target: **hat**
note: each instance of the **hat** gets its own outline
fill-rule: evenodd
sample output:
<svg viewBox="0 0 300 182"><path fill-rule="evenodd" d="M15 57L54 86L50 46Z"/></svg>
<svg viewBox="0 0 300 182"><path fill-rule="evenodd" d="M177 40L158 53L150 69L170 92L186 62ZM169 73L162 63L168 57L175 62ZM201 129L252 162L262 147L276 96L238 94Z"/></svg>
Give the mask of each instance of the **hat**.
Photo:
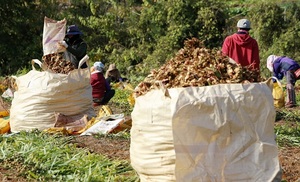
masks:
<svg viewBox="0 0 300 182"><path fill-rule="evenodd" d="M113 62L113 64L110 64L108 70L107 71L109 72L115 70L117 70L116 66Z"/></svg>
<svg viewBox="0 0 300 182"><path fill-rule="evenodd" d="M67 30L66 36L67 35L75 35L79 34L82 35L83 34L76 25L70 25Z"/></svg>
<svg viewBox="0 0 300 182"><path fill-rule="evenodd" d="M272 73L274 69L273 70L273 65L274 61L280 56L273 55L270 55L267 59L267 67Z"/></svg>
<svg viewBox="0 0 300 182"><path fill-rule="evenodd" d="M245 19L240 19L237 24L237 27L240 28L250 29L251 28L251 24L249 20Z"/></svg>
<svg viewBox="0 0 300 182"><path fill-rule="evenodd" d="M102 72L103 71L105 67L103 63L101 62L95 62L94 65L93 64L95 70L98 71Z"/></svg>

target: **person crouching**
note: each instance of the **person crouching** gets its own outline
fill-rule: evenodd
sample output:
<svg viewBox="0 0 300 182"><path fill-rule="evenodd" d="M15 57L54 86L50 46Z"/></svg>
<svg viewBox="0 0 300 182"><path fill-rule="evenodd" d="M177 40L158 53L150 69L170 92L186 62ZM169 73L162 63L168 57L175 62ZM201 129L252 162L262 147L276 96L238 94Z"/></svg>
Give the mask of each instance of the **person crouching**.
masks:
<svg viewBox="0 0 300 182"><path fill-rule="evenodd" d="M286 84L287 95L286 100L285 107L289 108L294 107L296 106L295 85L296 81L300 78L300 65L294 60L288 57L284 56L270 55L267 59L267 67L273 74L273 76L280 80L284 77L286 77L287 85Z"/></svg>
<svg viewBox="0 0 300 182"><path fill-rule="evenodd" d="M91 73L90 82L92 86L92 93L94 105L106 105L115 94L115 90L111 89L110 85L108 83L105 79L103 74L104 72L104 64L101 62L95 62L93 66L93 70Z"/></svg>

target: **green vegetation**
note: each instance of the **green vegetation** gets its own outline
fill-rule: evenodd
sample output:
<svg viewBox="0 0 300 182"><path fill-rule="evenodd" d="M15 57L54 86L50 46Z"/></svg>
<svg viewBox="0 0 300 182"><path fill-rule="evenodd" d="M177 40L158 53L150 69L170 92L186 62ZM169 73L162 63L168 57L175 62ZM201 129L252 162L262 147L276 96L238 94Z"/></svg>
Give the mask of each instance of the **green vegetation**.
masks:
<svg viewBox="0 0 300 182"><path fill-rule="evenodd" d="M31 68L31 59L41 59L43 55L42 43L43 29L43 21L45 16L57 20L67 19L67 25L77 24L84 33L84 40L88 43L90 63L101 60L107 66L114 61L121 72L122 76L128 78L133 86L142 81L151 69L157 68L174 55L183 45L184 40L192 37L196 37L203 41L208 48L221 48L224 37L235 32L237 20L246 16L252 23L251 35L257 39L260 47L261 67L262 76L267 78L272 76L266 67L266 57L271 54L286 55L300 62L300 5L300 1L264 0L259 1L253 0L171 0L163 1L141 0L50 0L0 0L0 16L1 24L0 35L1 39L0 46L0 77L26 74ZM23 132L8 137L0 135L0 162L3 168L14 168L18 165L22 166L17 173L28 179L44 181L137 181L137 176L127 161L110 160L103 156L90 153L86 150L77 148L70 141L72 137L62 137L58 135L49 135L35 131L27 133ZM283 119L284 123L275 125L276 139L279 147L300 146L300 114L297 110L281 109L277 111L276 122ZM128 101L131 91L117 88L115 97L111 101L112 105L120 109L125 115L129 115L133 108ZM100 135L95 137L129 138L129 132L106 136ZM296 101L300 103L299 93Z"/></svg>
<svg viewBox="0 0 300 182"><path fill-rule="evenodd" d="M123 76L127 77L135 85L141 81L151 70L160 66L182 47L185 39L196 37L203 41L208 48L221 48L225 36L235 32L237 20L245 17L251 20L253 29L249 33L257 39L260 47L261 67L262 76L269 77L270 73L266 70L265 61L269 54L286 55L300 61L300 55L298 49L300 45L299 39L300 21L300 2L294 1L266 0L262 1L246 0L232 0L228 1L218 0L202 0L198 1L190 0L147 1L135 0L87 0L83 1L79 0L66 1L62 0L53 0L49 1L43 0L32 1L28 0L3 0L0 4L0 19L3 27L0 31L0 35L3 39L0 44L1 57L0 62L0 76L16 74L20 70L31 69L30 60L34 58L40 59L43 55L42 45L43 21L45 16L57 20L66 19L68 25L77 24L84 33L84 39L88 44L91 63L101 60L107 66L112 62L116 63Z"/></svg>
<svg viewBox="0 0 300 182"><path fill-rule="evenodd" d="M130 140L130 134L129 132L125 130L126 131L121 131L117 133L113 134L107 134L109 135L105 134L97 134L93 136L96 138L104 138L117 139L115 140L121 139L125 139Z"/></svg>
<svg viewBox="0 0 300 182"><path fill-rule="evenodd" d="M276 135L276 139L279 146L279 147L294 146L300 146L300 123L298 122L296 122L291 125L291 123L287 123L283 125L278 125L275 127Z"/></svg>
<svg viewBox="0 0 300 182"><path fill-rule="evenodd" d="M279 147L294 146L300 146L300 111L296 109L291 109L281 108L276 110L275 128L276 140ZM299 105L300 101L300 96L298 87L299 88L300 88L299 83L296 83L296 100ZM282 81L283 86L285 86L285 80Z"/></svg>
<svg viewBox="0 0 300 182"><path fill-rule="evenodd" d="M15 168L20 165L19 170L15 172L28 180L45 181L97 181L101 182L112 181L124 181L132 182L137 181L138 177L130 165L129 161L117 160L110 160L106 157L101 155L90 153L87 149L78 148L73 144L71 143L72 137L68 137L59 135L51 135L37 131L30 132L23 132L9 136L10 137L4 135L0 136L1 146L0 161L3 169ZM118 138L118 135L113 137Z"/></svg>
<svg viewBox="0 0 300 182"><path fill-rule="evenodd" d="M124 113L125 116L129 116L133 109L133 105L131 105L129 99L131 95L134 92L131 90L129 90L125 88L120 88L119 86L115 86L114 88L116 92L115 93L114 97L110 100L109 105L111 105L111 107L118 109L118 110L120 113Z"/></svg>

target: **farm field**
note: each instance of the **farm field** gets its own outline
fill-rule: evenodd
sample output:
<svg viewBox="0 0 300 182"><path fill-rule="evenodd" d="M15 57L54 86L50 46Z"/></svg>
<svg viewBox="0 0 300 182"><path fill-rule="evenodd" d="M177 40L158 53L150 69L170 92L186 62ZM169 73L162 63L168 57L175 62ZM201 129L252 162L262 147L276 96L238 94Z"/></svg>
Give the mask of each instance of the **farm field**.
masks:
<svg viewBox="0 0 300 182"><path fill-rule="evenodd" d="M96 154L107 156L111 161L118 160L124 160L130 162L130 152L129 154L130 141L128 138L118 137L112 137L104 136L100 137L90 136L76 136L69 141L70 144L74 144L79 149L83 149L87 150L91 153ZM282 181L291 182L296 181L300 179L300 153L299 138L293 138L292 136L282 133L277 136L279 147L279 159L282 167L283 173L283 177ZM15 162L17 161L12 161L11 167L4 167L2 159L0 170L0 181L29 181L24 175L24 166L20 163ZM291 120L299 118L298 116L293 115L292 117L293 113L298 113L299 107L290 109L283 112L278 110L279 117L275 124L275 128L277 128L277 132L285 132L286 127L289 127L291 132L294 128L294 131L299 131L299 123Z"/></svg>
<svg viewBox="0 0 300 182"><path fill-rule="evenodd" d="M118 127L118 131L106 135L98 134L91 136L79 136L80 133L94 124L98 120L83 117L79 121L81 131L77 125L68 131L66 124L70 124L68 116L86 113L85 106L80 105L80 100L85 100L89 109L93 111L90 99L80 99L83 92L90 96L88 92L76 87L85 84L89 87L90 78L82 79L83 74L92 71L78 69L67 84L65 75L77 68L69 62L75 60L68 53L74 54L69 43L72 36L66 36L61 32L71 30L69 25L75 25L79 28L78 35L86 45L86 62L90 69L94 62L102 61L106 70L114 63L119 70L122 78L117 84L110 85L115 89L116 93L110 101L108 107L96 107L96 113L115 114L123 114L129 122L135 101L132 92L138 97L142 96L152 89L161 88L202 87L220 84L251 83L271 80L272 71L268 70L267 59L269 55L287 56L300 63L299 49L300 27L300 0L270 0L258 1L250 0L204 1L154 1L68 1L64 0L42 1L15 1L1 0L0 10L3 27L0 31L3 38L0 45L2 56L0 63L0 122L0 182L56 181L71 182L137 182L141 180L133 168L136 158L145 159L138 154L144 154L143 149L153 149L147 145L136 145L141 147L134 151L135 139L140 139L141 143L156 147L160 144L152 144L148 141L155 141L156 131L162 131L168 135L165 129L158 129L154 127L141 125L138 131L148 128L154 129L153 135L135 135L135 128L125 124L126 128ZM264 157L255 158L262 165L264 160L271 161L271 153L277 150L282 174L282 182L300 182L300 80L296 84L296 94L297 106L293 108L276 108L276 116L273 135L273 121L263 119L254 129L261 129L267 122L269 136L273 148L270 150L263 148ZM237 21L245 18L251 22L250 30L245 32L255 39L259 48L260 69L248 69L258 64L252 64L246 67L236 64L226 57L222 49L225 38L237 31ZM270 116L267 112L272 111L272 120L274 116L272 98L260 94L258 101L269 98L267 102L261 103L239 99L246 106L255 105L244 111L245 116L239 117L238 124L242 128L253 124L256 119L247 119L246 115L254 113L258 116ZM13 126L16 115L21 124L29 123L29 129L48 122L53 126L53 111L58 122L58 116L67 116L55 127L60 127L60 132L54 129L52 134L34 129L29 132L9 133L10 126L13 132ZM135 105L146 109L138 112L138 117L132 116L138 124L143 121L143 117L158 118L157 112L153 112L141 102ZM233 168L233 173L246 174L250 176L261 177L257 172L260 165L255 164L251 173L248 167L243 166L246 172L240 172L240 168ZM163 119L157 119L163 122L167 112L158 106L163 98L156 101L157 96L153 93L154 97L145 101L162 112ZM148 157L142 162L141 168L152 167L162 172L164 177L168 174L160 166L156 167ZM47 72L36 76L28 74L27 80L16 83L14 78L28 73L32 70ZM183 112L183 119L178 120L182 127L173 127L172 133L176 129L186 129L186 123L180 121L193 118L188 109ZM222 161L213 156L214 152L196 152L197 155L210 154L213 160L205 164L220 166L217 162ZM47 27L60 29L60 39L47 32ZM44 94L34 92L40 89L47 92L47 97L35 99L43 102L33 103L29 102ZM206 138L207 127L200 132L197 127L194 134ZM230 104L222 104L227 111L219 113L231 114L240 113L229 110ZM45 22L48 18L52 21L58 21L58 26L46 26ZM62 50L54 48L62 41L67 44ZM157 157L165 148L149 152ZM194 121L205 121L203 125L208 126L209 122L197 116ZM63 102L55 100L52 94L56 94ZM229 90L230 95L222 98L229 99L231 95L238 96ZM213 173L222 175L216 168L212 168ZM46 106L43 111L37 110L40 105ZM181 130L180 134L189 134L188 130ZM254 142L259 141L261 135L256 135ZM280 89L285 90L285 78ZM18 102L16 98L21 95L25 97ZM157 159L169 158L164 154ZM158 141L166 143L163 136ZM50 105L59 107L54 109L49 109ZM195 113L207 110L195 109ZM245 117L247 124L240 123ZM11 105L14 97L17 104ZM242 130L247 132L243 136L249 136L248 130ZM261 94L260 90L250 93ZM191 96L179 97L185 100ZM219 108L215 106L214 116ZM268 170L264 167L263 175ZM185 176L182 181L189 181ZM18 94L14 95L17 90L20 85ZM44 111L48 114L42 118ZM193 137L185 137L195 141ZM42 59L42 64L36 60ZM264 138L265 132L260 132ZM267 168L272 171L270 164ZM34 95L27 96L28 92ZM192 97L200 94L194 93ZM3 96L4 91L9 91ZM67 23L62 26L61 22Z"/></svg>
<svg viewBox="0 0 300 182"><path fill-rule="evenodd" d="M62 143L72 146L72 154L70 150L64 151L69 155L79 154L83 151L98 158L100 156L105 156L105 161L109 163L115 173L109 175L110 181L135 181L139 179L137 175L130 165L130 154L129 150L130 146L130 132L127 130L115 134L91 136L59 136L58 138L52 139L48 142L52 143L56 140L63 140ZM282 181L287 182L294 182L300 180L300 124L300 108L298 105L297 107L288 109L282 108L276 110L276 120L274 124L278 146L279 158L282 169L283 175ZM49 176L44 178L42 173L40 176L34 176L33 173L40 173L37 171L29 171L38 167L34 166L30 166L33 164L24 164L24 161L29 160L25 157L18 159L13 156L8 160L0 159L0 181L18 181L22 182L29 181L42 181L46 179L49 180ZM130 114L130 107L119 103L124 103L128 96L118 90L116 97L109 105L114 114L123 113L128 117ZM28 134L28 139L26 139L27 134L23 134L24 136L21 142L18 136L15 141L10 144L20 146L16 143L25 142L29 142L33 139L35 143L31 144L30 147L45 148L44 143L42 142L47 142L49 136L40 133L36 134L34 132ZM9 143L5 142L7 138L0 136L1 143L0 147L2 155L14 151L13 153L24 153L25 148L14 148L10 145L9 149L5 147ZM114 165L120 165L127 170L124 172L122 169L118 175L118 170L115 171ZM61 151L53 149L53 155L58 155ZM64 175L66 169L62 167L61 175ZM95 163L102 163L102 158L100 157L99 162ZM8 138L12 138L15 136L9 136ZM99 180L102 177L97 176ZM297 96L297 100L299 104L299 100ZM39 157L43 158L43 154ZM80 161L77 165L81 165ZM44 170L48 170L46 166ZM46 153L45 156L50 154ZM46 163L50 161L45 161Z"/></svg>

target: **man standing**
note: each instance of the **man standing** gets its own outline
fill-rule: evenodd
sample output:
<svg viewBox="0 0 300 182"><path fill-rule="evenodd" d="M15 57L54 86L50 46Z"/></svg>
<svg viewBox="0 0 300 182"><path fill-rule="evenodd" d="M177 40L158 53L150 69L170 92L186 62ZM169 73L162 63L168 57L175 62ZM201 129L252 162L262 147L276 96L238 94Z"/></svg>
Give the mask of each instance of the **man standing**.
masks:
<svg viewBox="0 0 300 182"><path fill-rule="evenodd" d="M250 66L255 69L260 69L259 49L257 41L249 35L249 30L251 29L251 25L249 20L245 19L242 19L238 21L237 25L238 31L232 35L226 37L223 44L222 49L223 54L229 57L235 61L237 63L242 65L243 66Z"/></svg>

